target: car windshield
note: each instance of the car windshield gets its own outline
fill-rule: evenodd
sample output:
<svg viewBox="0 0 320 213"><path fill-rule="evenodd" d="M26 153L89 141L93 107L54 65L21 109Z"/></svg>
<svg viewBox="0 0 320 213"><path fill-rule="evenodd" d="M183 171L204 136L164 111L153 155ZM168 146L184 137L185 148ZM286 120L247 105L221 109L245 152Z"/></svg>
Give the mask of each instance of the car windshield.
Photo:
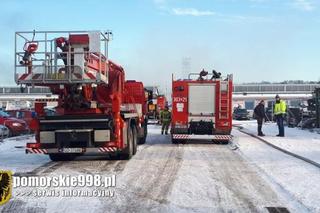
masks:
<svg viewBox="0 0 320 213"><path fill-rule="evenodd" d="M8 113L1 111L0 112L0 117L10 117L10 115Z"/></svg>

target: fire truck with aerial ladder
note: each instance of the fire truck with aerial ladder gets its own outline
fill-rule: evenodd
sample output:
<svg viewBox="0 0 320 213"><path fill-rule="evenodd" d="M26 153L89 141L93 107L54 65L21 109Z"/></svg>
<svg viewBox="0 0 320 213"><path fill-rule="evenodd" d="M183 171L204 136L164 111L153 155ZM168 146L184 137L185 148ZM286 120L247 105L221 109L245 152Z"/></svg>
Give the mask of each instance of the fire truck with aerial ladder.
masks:
<svg viewBox="0 0 320 213"><path fill-rule="evenodd" d="M168 104L165 95L161 94L159 94L159 91L157 86L147 86L149 87L145 87L146 95L148 104L147 109L148 119L158 120L158 123L160 118L160 113Z"/></svg>
<svg viewBox="0 0 320 213"><path fill-rule="evenodd" d="M137 144L145 142L147 133L146 102L143 83L135 81L125 81L125 71L121 66L108 59L108 43L112 36L112 32L88 31L31 31L27 32L15 32L15 82L20 85L49 87L53 95L58 96L54 115L45 114L45 107L48 100L36 100L35 105L36 117L32 120L36 142L26 144L26 153L48 154L51 160L55 161L72 159L76 156L83 154L98 154L116 156L125 159L129 159L137 152Z"/></svg>
<svg viewBox="0 0 320 213"><path fill-rule="evenodd" d="M220 73L213 70L211 74L204 70L199 73L191 73L187 79L174 80L172 76L172 110L171 131L172 143L177 143L188 140L209 140L223 142L229 142L232 138L231 134L232 126L232 92L233 84L232 75L228 75L226 78L222 78Z"/></svg>

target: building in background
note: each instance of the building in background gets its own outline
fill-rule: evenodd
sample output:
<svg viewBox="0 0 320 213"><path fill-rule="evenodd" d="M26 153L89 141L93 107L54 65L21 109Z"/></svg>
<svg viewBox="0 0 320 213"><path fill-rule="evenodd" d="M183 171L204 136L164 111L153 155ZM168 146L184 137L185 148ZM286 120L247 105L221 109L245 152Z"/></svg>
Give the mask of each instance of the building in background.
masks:
<svg viewBox="0 0 320 213"><path fill-rule="evenodd" d="M320 87L320 84L284 84L276 83L274 84L235 84L233 88L233 100L234 106L240 106L249 110L252 110L257 103L262 99L266 101L266 106L272 107L273 102L276 94L278 94L282 99L286 101L288 105L294 107L299 106L302 104L306 104L306 101L312 97L312 92L316 89L314 88Z"/></svg>

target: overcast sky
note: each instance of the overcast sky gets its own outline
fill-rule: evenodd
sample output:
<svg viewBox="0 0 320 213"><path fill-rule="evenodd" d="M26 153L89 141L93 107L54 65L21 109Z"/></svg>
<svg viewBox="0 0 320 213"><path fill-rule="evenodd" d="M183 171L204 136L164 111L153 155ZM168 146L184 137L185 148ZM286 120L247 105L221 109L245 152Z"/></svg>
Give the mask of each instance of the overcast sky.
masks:
<svg viewBox="0 0 320 213"><path fill-rule="evenodd" d="M123 66L126 70L127 78L141 80L146 84L161 85L164 89L166 85L170 88L172 72L177 77L181 77L187 71L198 72L203 68L210 70L214 68L223 73L233 73L235 82L270 81L295 80L320 80L320 0L314 0L143 0L81 0L45 0L0 0L0 85L14 85L13 77L14 47L14 32L24 30L113 30L114 38L110 46L110 58Z"/></svg>

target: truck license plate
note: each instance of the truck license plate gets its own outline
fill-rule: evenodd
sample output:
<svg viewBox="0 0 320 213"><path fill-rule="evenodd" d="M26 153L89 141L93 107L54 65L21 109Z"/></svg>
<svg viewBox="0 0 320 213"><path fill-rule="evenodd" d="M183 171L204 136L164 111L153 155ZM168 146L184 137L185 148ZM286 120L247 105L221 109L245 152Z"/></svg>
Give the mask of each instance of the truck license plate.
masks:
<svg viewBox="0 0 320 213"><path fill-rule="evenodd" d="M62 148L61 150L60 148L60 152L65 153L80 153L84 152L83 148Z"/></svg>

